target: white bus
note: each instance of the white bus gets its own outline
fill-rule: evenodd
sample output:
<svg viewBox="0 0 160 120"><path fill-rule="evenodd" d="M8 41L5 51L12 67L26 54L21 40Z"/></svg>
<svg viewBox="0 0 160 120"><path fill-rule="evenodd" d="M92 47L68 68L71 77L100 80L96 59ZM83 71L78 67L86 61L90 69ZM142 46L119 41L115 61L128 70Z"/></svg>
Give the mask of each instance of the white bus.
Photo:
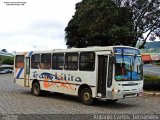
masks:
<svg viewBox="0 0 160 120"><path fill-rule="evenodd" d="M77 48L62 50L40 51L33 51L17 53L16 52L15 61L14 82L19 85L31 88L34 95L38 96L47 91L55 92L73 95L80 97L83 104L87 105L91 105L96 98L108 100L106 101L114 102L121 98L134 97L138 96L142 96L143 92L143 68L140 51L136 48L125 46L109 46L107 47L99 47L81 48Z"/></svg>

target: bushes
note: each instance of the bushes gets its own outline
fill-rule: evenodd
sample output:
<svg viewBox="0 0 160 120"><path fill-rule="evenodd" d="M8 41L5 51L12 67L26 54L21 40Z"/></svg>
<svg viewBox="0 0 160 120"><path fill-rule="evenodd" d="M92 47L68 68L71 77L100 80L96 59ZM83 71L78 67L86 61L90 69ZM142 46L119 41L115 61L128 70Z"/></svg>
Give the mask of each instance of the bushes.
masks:
<svg viewBox="0 0 160 120"><path fill-rule="evenodd" d="M5 59L2 61L2 65L3 64L13 65L14 64L14 60L12 59Z"/></svg>
<svg viewBox="0 0 160 120"><path fill-rule="evenodd" d="M159 90L160 92L160 76L152 75L147 75L149 74L145 75L144 76L144 88L143 86L144 90Z"/></svg>
<svg viewBox="0 0 160 120"><path fill-rule="evenodd" d="M160 83L160 76L155 75L151 75L147 74L148 75L144 75L144 81L147 82L152 82L159 81Z"/></svg>
<svg viewBox="0 0 160 120"><path fill-rule="evenodd" d="M0 64L6 64L13 65L14 63L14 58L13 57L5 56L1 56L0 54Z"/></svg>

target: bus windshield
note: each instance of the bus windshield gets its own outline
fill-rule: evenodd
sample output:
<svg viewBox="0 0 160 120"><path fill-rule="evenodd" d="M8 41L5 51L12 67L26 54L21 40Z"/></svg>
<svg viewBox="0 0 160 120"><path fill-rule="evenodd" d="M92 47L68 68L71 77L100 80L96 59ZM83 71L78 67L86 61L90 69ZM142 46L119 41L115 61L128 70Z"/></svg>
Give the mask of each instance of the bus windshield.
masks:
<svg viewBox="0 0 160 120"><path fill-rule="evenodd" d="M118 81L127 81L142 80L143 78L143 70L141 58L140 56L132 55L134 56L130 55L116 55L115 57L116 61L115 66L115 79Z"/></svg>

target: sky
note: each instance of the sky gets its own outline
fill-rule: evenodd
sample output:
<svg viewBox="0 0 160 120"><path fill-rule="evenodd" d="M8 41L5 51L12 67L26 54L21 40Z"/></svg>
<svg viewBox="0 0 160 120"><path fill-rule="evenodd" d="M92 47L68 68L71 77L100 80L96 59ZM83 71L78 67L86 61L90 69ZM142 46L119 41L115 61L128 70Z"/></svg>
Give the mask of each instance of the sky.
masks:
<svg viewBox="0 0 160 120"><path fill-rule="evenodd" d="M6 49L11 52L14 51L20 52L21 51L42 50L63 49L67 48L66 47L65 42L65 32L64 30L68 23L70 19L71 19L75 12L75 4L81 1L82 0L0 0L0 50L2 49ZM27 2L23 5L7 5L6 1L7 2L18 2Z"/></svg>

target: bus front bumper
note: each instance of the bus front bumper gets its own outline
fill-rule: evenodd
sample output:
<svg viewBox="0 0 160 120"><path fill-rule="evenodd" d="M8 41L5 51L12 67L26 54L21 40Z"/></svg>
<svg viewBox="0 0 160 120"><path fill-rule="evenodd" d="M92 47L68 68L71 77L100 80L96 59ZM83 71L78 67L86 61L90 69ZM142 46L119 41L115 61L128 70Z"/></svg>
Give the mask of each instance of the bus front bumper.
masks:
<svg viewBox="0 0 160 120"><path fill-rule="evenodd" d="M128 98L140 96L143 96L143 90L139 91L135 91L133 92L131 91L127 92L121 91L112 91L112 99L115 99Z"/></svg>

